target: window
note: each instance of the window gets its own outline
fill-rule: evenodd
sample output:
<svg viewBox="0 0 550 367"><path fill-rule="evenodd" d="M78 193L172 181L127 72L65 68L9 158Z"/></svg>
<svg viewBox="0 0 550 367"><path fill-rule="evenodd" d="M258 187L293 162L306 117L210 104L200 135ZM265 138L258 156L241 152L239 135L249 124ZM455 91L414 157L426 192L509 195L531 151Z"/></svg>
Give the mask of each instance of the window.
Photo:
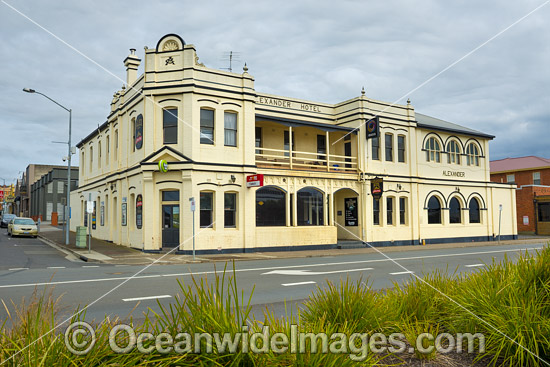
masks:
<svg viewBox="0 0 550 367"><path fill-rule="evenodd" d="M214 145L214 110L204 109L200 109L200 143L205 144Z"/></svg>
<svg viewBox="0 0 550 367"><path fill-rule="evenodd" d="M407 198L403 197L399 198L399 212L400 224L402 225L406 225L406 220L407 202Z"/></svg>
<svg viewBox="0 0 550 367"><path fill-rule="evenodd" d="M132 146L132 152L135 152L135 142L136 134L135 136L136 128L136 120L137 119L133 118L131 120L131 130L132 138L131 142Z"/></svg>
<svg viewBox="0 0 550 367"><path fill-rule="evenodd" d="M379 200L375 199L373 199L373 224L375 225L379 225L380 223L380 204Z"/></svg>
<svg viewBox="0 0 550 367"><path fill-rule="evenodd" d="M441 224L441 206L440 202L438 198L434 196L433 196L429 199L428 204L428 223L431 224Z"/></svg>
<svg viewBox="0 0 550 367"><path fill-rule="evenodd" d="M110 163L109 162L110 148L110 136L107 136L106 139L106 164Z"/></svg>
<svg viewBox="0 0 550 367"><path fill-rule="evenodd" d="M506 177L507 183L513 183L511 184L515 183L515 174L507 174Z"/></svg>
<svg viewBox="0 0 550 367"><path fill-rule="evenodd" d="M163 144L177 144L178 136L178 111L176 107L171 109L163 109Z"/></svg>
<svg viewBox="0 0 550 367"><path fill-rule="evenodd" d="M92 171L93 161L93 148L94 147L90 146L90 172Z"/></svg>
<svg viewBox="0 0 550 367"><path fill-rule="evenodd" d="M179 190L172 190L170 191L162 191L162 201L165 202L170 201L174 202L178 202L180 201Z"/></svg>
<svg viewBox="0 0 550 367"><path fill-rule="evenodd" d="M230 112L224 112L224 146L237 146L237 114Z"/></svg>
<svg viewBox="0 0 550 367"><path fill-rule="evenodd" d="M98 168L101 168L102 156L102 147L101 142L98 142Z"/></svg>
<svg viewBox="0 0 550 367"><path fill-rule="evenodd" d="M480 165L479 160L479 150L476 144L472 143L470 143L467 148L467 153L466 151L467 157L467 165L470 166L474 166L472 165L478 166Z"/></svg>
<svg viewBox="0 0 550 367"><path fill-rule="evenodd" d="M274 187L264 187L256 190L256 226L286 226L286 196L285 192L278 188Z"/></svg>
<svg viewBox="0 0 550 367"><path fill-rule="evenodd" d="M200 192L200 228L211 228L213 225L213 192Z"/></svg>
<svg viewBox="0 0 550 367"><path fill-rule="evenodd" d="M548 202L537 203L538 215L538 221L541 222L550 222L550 203Z"/></svg>
<svg viewBox="0 0 550 367"><path fill-rule="evenodd" d="M262 146L262 128L260 127L255 127L255 147L257 148L261 148ZM256 154L263 154L263 150L259 149L256 149Z"/></svg>
<svg viewBox="0 0 550 367"><path fill-rule="evenodd" d="M405 152L406 148L405 141L405 136L403 135L399 135L398 138L398 162L404 163L405 161Z"/></svg>
<svg viewBox="0 0 550 367"><path fill-rule="evenodd" d="M115 139L114 144L114 157L116 161L118 158L118 143L119 145L118 138L118 130L115 130L114 139Z"/></svg>
<svg viewBox="0 0 550 367"><path fill-rule="evenodd" d="M135 221L137 230L142 228L143 218L143 201L142 196L140 193L136 198L136 216Z"/></svg>
<svg viewBox="0 0 550 367"><path fill-rule="evenodd" d="M224 193L224 228L236 228L236 201L237 193Z"/></svg>
<svg viewBox="0 0 550 367"><path fill-rule="evenodd" d="M81 169L82 173L84 173L85 167L85 154L84 150L82 150L81 155L81 161L80 159Z"/></svg>
<svg viewBox="0 0 550 367"><path fill-rule="evenodd" d="M375 160L380 160L380 138L379 136L371 139L372 149L372 159Z"/></svg>
<svg viewBox="0 0 550 367"><path fill-rule="evenodd" d="M393 134L388 133L386 134L385 135L385 160L388 161L393 161Z"/></svg>
<svg viewBox="0 0 550 367"><path fill-rule="evenodd" d="M284 147L283 149L285 150L284 155L285 157L289 157L290 143L290 136L289 131L284 131ZM295 134L293 131L292 136L292 151L295 151L296 142L295 138Z"/></svg>
<svg viewBox="0 0 550 367"><path fill-rule="evenodd" d="M461 210L460 203L456 197L453 197L451 200L449 205L450 223L453 224L461 223L462 222L461 217Z"/></svg>
<svg viewBox="0 0 550 367"><path fill-rule="evenodd" d="M479 202L477 199L473 198L470 200L469 207L469 222L472 223L481 223L480 211L480 207Z"/></svg>
<svg viewBox="0 0 550 367"><path fill-rule="evenodd" d="M387 197L386 202L387 221L387 225L392 225L394 224L393 217L394 212L393 205L394 202L393 197Z"/></svg>
<svg viewBox="0 0 550 367"><path fill-rule="evenodd" d="M454 140L451 140L449 144L447 149L448 157L448 163L451 164L455 164L459 165L461 164L460 159L460 147L458 143Z"/></svg>
<svg viewBox="0 0 550 367"><path fill-rule="evenodd" d="M326 136L324 135L317 135L317 152L318 154L317 159L320 160L325 160L327 159L326 154Z"/></svg>
<svg viewBox="0 0 550 367"><path fill-rule="evenodd" d="M310 188L305 188L298 191L297 196L297 226L323 225L323 194L317 190Z"/></svg>
<svg viewBox="0 0 550 367"><path fill-rule="evenodd" d="M428 162L435 162L439 163L440 161L440 145L436 138L432 137L430 138L429 138L425 145L425 149L427 154L426 158Z"/></svg>
<svg viewBox="0 0 550 367"><path fill-rule="evenodd" d="M533 184L536 185L540 185L541 183L540 176L540 172L534 172L533 175Z"/></svg>

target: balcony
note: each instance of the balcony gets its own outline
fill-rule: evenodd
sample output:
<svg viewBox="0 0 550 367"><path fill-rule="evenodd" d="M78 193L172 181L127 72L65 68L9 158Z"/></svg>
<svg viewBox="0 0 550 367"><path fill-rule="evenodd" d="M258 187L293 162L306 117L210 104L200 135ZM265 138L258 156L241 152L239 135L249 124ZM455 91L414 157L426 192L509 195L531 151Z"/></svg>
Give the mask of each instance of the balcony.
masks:
<svg viewBox="0 0 550 367"><path fill-rule="evenodd" d="M357 173L358 169L357 154L357 136L349 128L335 127L324 124L306 125L293 124L288 127L288 122L282 124L277 121L256 120L256 147L255 151L256 165L260 168L266 168L292 170L302 170L341 173Z"/></svg>

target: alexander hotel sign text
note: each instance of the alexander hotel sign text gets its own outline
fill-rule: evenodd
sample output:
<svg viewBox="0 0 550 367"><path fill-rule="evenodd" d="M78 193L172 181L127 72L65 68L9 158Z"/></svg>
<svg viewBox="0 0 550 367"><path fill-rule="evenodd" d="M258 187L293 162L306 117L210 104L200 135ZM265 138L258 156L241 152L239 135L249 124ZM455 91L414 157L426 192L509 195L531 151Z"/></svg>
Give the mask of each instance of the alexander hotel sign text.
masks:
<svg viewBox="0 0 550 367"><path fill-rule="evenodd" d="M260 96L257 100L258 104L280 107L305 111L312 112L321 112L320 106L306 103L296 102L285 100L274 98L264 97Z"/></svg>

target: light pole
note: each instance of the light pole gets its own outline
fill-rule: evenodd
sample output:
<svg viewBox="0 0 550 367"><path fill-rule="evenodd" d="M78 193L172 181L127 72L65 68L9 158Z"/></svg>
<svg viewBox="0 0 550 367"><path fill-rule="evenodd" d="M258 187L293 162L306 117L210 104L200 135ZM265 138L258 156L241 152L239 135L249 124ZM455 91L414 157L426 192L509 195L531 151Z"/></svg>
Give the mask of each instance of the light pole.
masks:
<svg viewBox="0 0 550 367"><path fill-rule="evenodd" d="M66 200L68 211L69 212L65 219L66 230L65 233L65 244L69 246L69 241L70 219L71 215L70 202L71 178L71 158L72 154L71 141L72 117L72 110L65 107L51 98L44 94L29 88L23 88L23 91L29 93L34 93L39 94L43 96L56 104L62 108L69 112L69 126L68 149L68 153L67 160L68 164L67 171L67 189Z"/></svg>

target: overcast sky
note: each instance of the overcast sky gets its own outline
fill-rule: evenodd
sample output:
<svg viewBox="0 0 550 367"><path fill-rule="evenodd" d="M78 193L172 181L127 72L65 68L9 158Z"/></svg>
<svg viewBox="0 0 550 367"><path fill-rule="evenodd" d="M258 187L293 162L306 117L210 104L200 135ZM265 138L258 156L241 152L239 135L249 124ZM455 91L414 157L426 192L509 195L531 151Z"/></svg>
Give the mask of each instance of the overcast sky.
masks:
<svg viewBox="0 0 550 367"><path fill-rule="evenodd" d="M154 47L163 34L178 33L187 43L194 44L201 61L208 67L225 69L229 66L223 55L232 50L240 55L233 65L233 71L240 72L245 61L254 77L256 91L322 102L335 103L359 96L364 85L367 97L384 101L404 103L409 96L416 111L495 135L490 152L491 159L529 155L549 157L550 119L550 6L547 0L508 1L300 1L199 1L134 1L127 4L111 1L58 1L0 0L0 129L2 149L0 156L0 177L12 182L28 164L64 164L61 158L67 154L67 146L50 141L66 141L68 136L68 113L41 96L21 92L24 87L36 89L73 110L73 145L77 143L107 118L113 93L121 87L126 74L123 61L133 47L143 59L143 46ZM416 91L411 91L542 4L541 8ZM21 12L24 16L11 9L7 3Z"/></svg>

